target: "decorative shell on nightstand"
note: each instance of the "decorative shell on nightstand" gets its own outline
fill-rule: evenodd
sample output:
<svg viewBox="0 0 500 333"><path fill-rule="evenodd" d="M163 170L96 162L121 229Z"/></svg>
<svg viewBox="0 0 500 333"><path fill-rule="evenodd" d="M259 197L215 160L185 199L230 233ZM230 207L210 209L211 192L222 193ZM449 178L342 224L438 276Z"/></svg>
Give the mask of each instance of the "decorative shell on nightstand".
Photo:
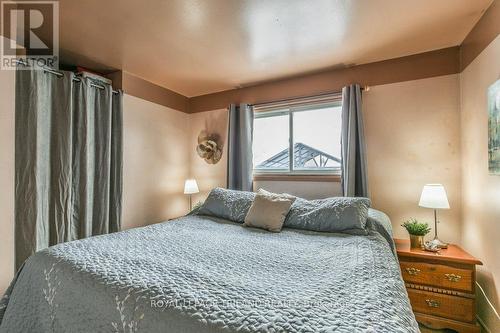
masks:
<svg viewBox="0 0 500 333"><path fill-rule="evenodd" d="M220 138L218 134L207 134L206 131L202 131L198 137L198 144L196 150L199 156L205 160L209 164L215 164L219 162L222 156L222 148L220 142Z"/></svg>

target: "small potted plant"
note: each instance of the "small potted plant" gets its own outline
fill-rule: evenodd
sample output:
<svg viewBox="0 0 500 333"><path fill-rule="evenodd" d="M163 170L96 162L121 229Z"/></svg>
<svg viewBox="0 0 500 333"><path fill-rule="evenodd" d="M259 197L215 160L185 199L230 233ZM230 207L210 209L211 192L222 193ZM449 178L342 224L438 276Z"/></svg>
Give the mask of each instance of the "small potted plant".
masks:
<svg viewBox="0 0 500 333"><path fill-rule="evenodd" d="M424 236L431 231L428 223L420 223L417 219L411 218L403 223L402 225L408 232L410 236L410 249L424 249Z"/></svg>

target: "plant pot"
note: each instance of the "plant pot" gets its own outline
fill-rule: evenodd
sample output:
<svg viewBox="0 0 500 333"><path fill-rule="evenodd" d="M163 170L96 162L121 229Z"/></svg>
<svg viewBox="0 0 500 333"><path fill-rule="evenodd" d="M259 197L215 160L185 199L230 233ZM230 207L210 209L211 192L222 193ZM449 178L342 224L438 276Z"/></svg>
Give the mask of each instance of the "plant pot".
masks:
<svg viewBox="0 0 500 333"><path fill-rule="evenodd" d="M413 249L423 249L424 247L424 236L414 235L410 235L410 248Z"/></svg>

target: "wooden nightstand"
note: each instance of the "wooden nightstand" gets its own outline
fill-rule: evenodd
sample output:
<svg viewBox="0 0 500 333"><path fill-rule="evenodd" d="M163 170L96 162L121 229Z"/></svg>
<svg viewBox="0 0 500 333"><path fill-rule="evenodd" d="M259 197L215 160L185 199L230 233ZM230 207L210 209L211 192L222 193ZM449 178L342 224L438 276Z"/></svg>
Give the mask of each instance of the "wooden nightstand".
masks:
<svg viewBox="0 0 500 333"><path fill-rule="evenodd" d="M395 239L396 246L402 274L416 319L421 324L434 329L442 329L447 328L455 330L460 333L465 332L481 332L476 322L475 313L475 279L476 265L482 265L481 261L473 257L458 246L449 244L448 249L442 249L439 254L420 250L410 250L409 240Z"/></svg>

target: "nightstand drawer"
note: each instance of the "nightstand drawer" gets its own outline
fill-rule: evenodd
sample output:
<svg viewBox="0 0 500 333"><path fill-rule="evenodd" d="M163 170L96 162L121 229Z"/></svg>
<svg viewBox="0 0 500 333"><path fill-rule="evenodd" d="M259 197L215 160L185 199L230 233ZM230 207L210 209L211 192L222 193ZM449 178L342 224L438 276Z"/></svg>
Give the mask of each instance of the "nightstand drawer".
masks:
<svg viewBox="0 0 500 333"><path fill-rule="evenodd" d="M474 322L474 300L469 298L447 295L411 289L407 289L412 307L414 312L428 314L445 318L453 319L464 322Z"/></svg>
<svg viewBox="0 0 500 333"><path fill-rule="evenodd" d="M469 292L473 292L473 270L463 269L445 265L419 262L409 262L401 261L400 265L404 281L417 284L428 285L447 289L451 289Z"/></svg>

